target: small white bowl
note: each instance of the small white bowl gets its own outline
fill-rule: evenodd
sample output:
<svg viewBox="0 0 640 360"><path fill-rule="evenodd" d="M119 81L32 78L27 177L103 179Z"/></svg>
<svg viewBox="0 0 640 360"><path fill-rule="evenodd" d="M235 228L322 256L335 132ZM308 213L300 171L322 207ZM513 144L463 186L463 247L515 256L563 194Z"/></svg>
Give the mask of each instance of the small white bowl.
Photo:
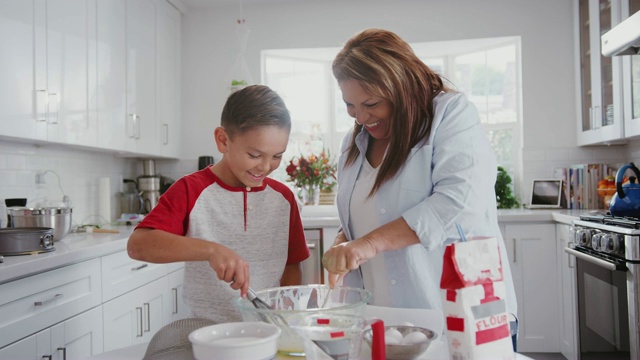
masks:
<svg viewBox="0 0 640 360"><path fill-rule="evenodd" d="M263 322L235 322L231 323L223 323L209 326L198 329L190 333L189 338L192 344L194 358L198 360L218 360L225 359L248 360L263 360L275 358L277 351L277 340L281 333L280 328L275 325Z"/></svg>

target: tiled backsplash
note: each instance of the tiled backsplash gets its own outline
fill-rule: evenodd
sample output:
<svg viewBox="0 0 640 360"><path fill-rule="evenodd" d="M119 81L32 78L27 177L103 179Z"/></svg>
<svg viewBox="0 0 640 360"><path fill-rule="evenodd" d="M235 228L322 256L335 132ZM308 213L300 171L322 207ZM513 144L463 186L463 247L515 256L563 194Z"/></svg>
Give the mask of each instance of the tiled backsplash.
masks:
<svg viewBox="0 0 640 360"><path fill-rule="evenodd" d="M119 210L117 193L122 191L122 178L136 178L143 173L140 159L122 157L114 153L65 147L53 144L38 145L0 139L0 202L7 198L28 198L28 206L35 206L46 200L61 201L63 195L60 188L70 197L73 208L73 219L75 224L104 223L97 215L99 210L98 196L99 178L109 177L111 189L111 221L119 217ZM523 149L523 160L524 166L521 179L514 185L521 201L529 198L531 180L537 178L553 178L553 170L558 167L587 162L618 164L626 163L640 157L640 140L624 146L534 149ZM175 179L197 170L197 158L186 160L160 160L156 162L156 170L158 174ZM36 174L50 169L44 176L44 184L36 185ZM56 174L60 177L60 187L58 181Z"/></svg>
<svg viewBox="0 0 640 360"><path fill-rule="evenodd" d="M98 217L99 207L98 200L99 178L109 177L111 190L111 222L120 216L117 193L122 191L122 178L135 178L143 174L140 159L121 157L113 153L73 148L52 144L37 145L0 139L0 201L4 202L4 198L28 198L28 206L35 206L45 201L61 201L63 196L61 189L68 195L72 203L73 211L72 217L74 224L101 224L106 222ZM176 179L186 173L195 171L197 167L197 158L190 161L156 161L156 173ZM44 176L44 184L36 184L36 174L50 170ZM61 181L59 188L56 173Z"/></svg>

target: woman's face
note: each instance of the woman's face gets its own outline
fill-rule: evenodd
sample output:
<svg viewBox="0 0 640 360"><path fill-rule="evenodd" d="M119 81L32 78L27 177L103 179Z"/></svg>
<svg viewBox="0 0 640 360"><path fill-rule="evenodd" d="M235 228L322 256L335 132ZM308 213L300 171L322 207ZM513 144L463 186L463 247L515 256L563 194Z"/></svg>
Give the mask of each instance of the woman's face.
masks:
<svg viewBox="0 0 640 360"><path fill-rule="evenodd" d="M347 110L350 116L354 118L356 122L365 126L373 138L380 140L385 140L390 138L391 127L390 125L392 110L390 102L381 98L372 95L366 92L364 88L355 80L349 79L339 83Z"/></svg>

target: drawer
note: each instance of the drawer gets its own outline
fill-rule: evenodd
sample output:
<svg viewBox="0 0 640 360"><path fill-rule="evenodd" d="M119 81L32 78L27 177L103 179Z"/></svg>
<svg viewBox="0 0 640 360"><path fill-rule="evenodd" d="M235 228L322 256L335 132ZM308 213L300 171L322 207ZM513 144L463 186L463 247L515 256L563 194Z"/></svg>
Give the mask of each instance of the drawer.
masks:
<svg viewBox="0 0 640 360"><path fill-rule="evenodd" d="M167 266L164 264L158 264L148 263L131 259L128 255L127 250L101 257L102 265L102 288L103 302L105 302L146 284L167 274Z"/></svg>
<svg viewBox="0 0 640 360"><path fill-rule="evenodd" d="M100 258L64 267L0 285L0 347L4 346L96 306L100 305L102 300L100 270Z"/></svg>
<svg viewBox="0 0 640 360"><path fill-rule="evenodd" d="M167 273L171 273L173 272L184 268L185 264L184 262L174 262L176 263L172 263L166 264L167 268Z"/></svg>

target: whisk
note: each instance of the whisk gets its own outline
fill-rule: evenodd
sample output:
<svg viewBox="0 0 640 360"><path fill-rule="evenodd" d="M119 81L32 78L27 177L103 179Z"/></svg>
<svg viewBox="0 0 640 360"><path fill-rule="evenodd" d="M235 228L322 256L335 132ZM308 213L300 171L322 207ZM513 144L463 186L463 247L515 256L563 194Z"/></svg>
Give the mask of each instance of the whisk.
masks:
<svg viewBox="0 0 640 360"><path fill-rule="evenodd" d="M280 314L271 312L273 311L271 306L263 300L259 298L255 292L250 287L248 290L248 298L257 309L268 310L272 310L265 312L261 312L261 316L268 322L270 322L278 326L284 331L290 329L287 322Z"/></svg>

